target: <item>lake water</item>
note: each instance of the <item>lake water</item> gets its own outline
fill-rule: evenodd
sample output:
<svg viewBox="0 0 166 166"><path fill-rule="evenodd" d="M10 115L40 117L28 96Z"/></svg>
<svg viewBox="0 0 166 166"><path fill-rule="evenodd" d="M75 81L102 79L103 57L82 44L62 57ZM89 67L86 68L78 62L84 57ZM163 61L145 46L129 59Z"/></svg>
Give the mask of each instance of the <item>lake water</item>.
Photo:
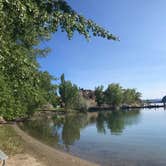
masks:
<svg viewBox="0 0 166 166"><path fill-rule="evenodd" d="M92 161L98 163L103 166L166 166L166 111L163 109L144 109L140 110L124 111L110 112L106 112L87 114L69 115L62 119L52 118L54 119L45 119L34 121L30 121L23 124L22 128L31 135L51 146L63 150L87 160Z"/></svg>

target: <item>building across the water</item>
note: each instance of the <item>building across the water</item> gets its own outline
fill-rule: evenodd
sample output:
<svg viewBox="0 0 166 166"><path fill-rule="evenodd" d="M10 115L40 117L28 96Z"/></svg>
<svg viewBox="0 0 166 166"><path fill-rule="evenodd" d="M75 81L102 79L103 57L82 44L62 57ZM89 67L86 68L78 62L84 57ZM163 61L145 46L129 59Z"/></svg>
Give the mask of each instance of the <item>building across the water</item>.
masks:
<svg viewBox="0 0 166 166"><path fill-rule="evenodd" d="M88 100L88 99L95 100L95 92L93 90L85 89L81 88L80 90L79 88L80 93L84 98Z"/></svg>
<svg viewBox="0 0 166 166"><path fill-rule="evenodd" d="M93 107L95 107L97 105L95 99L95 92L92 90L80 88L79 91L81 96L85 99L88 106L88 108Z"/></svg>

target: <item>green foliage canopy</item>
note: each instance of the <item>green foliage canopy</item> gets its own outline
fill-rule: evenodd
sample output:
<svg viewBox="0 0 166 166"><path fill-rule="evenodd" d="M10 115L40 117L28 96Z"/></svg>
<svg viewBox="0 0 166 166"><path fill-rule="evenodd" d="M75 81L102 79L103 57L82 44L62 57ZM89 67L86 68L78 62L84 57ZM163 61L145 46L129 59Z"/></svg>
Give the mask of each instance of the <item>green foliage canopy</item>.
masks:
<svg viewBox="0 0 166 166"><path fill-rule="evenodd" d="M48 100L46 97L46 87L41 87L41 83L45 74L41 77L41 73L39 70L39 66L36 59L38 56L42 56L46 54L49 50L48 48L44 49L39 49L38 45L44 40L50 39L51 35L60 29L66 32L69 39L71 39L75 31L85 36L85 38L89 39L91 34L95 36L99 36L105 38L114 40L118 40L116 37L95 23L91 20L87 19L80 15L70 7L66 1L62 0L10 0L0 0L0 83L1 81L0 87L1 91L0 92L0 115L5 117L6 119L10 120L14 119L18 117L24 117L33 113L34 108L38 107L43 101ZM51 97L54 90L51 91Z"/></svg>
<svg viewBox="0 0 166 166"><path fill-rule="evenodd" d="M105 91L103 90L103 86L99 86L96 88L95 89L95 99L98 105L98 106L102 106L103 104L107 104L114 107L118 106L122 106L123 104L127 105L131 105L140 104L141 102L141 93L137 91L135 90L137 89L126 89L122 88L119 84L112 83L111 85L110 83Z"/></svg>
<svg viewBox="0 0 166 166"><path fill-rule="evenodd" d="M104 103L104 91L103 93L104 86L101 85L101 86L96 87L95 89L95 93L96 101L99 107L100 106Z"/></svg>
<svg viewBox="0 0 166 166"><path fill-rule="evenodd" d="M122 98L123 100L122 95L123 95L122 91L122 87L118 84L112 84L108 85L108 86L105 92L105 100L107 104L114 106L119 106L122 102Z"/></svg>
<svg viewBox="0 0 166 166"><path fill-rule="evenodd" d="M141 102L140 97L141 99L141 93L136 91L135 89L124 89L123 96L123 103L130 105L131 104L136 103L140 103Z"/></svg>
<svg viewBox="0 0 166 166"><path fill-rule="evenodd" d="M79 91L76 85L71 83L70 81L66 81L64 75L65 74L62 74L61 79L61 84L59 86L59 92L62 102L63 107L67 110L68 109L72 109L76 106L79 95Z"/></svg>

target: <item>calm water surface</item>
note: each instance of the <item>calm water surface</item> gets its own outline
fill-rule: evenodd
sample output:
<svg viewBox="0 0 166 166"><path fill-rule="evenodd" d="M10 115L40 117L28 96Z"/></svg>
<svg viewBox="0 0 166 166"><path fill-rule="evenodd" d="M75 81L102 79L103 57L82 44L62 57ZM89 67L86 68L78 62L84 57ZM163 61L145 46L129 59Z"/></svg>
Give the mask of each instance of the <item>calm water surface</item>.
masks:
<svg viewBox="0 0 166 166"><path fill-rule="evenodd" d="M55 118L51 119L45 119L34 121L30 121L26 123L21 127L31 135L48 144L55 148L59 148L80 157L100 164L103 166L166 166L166 111L163 109L143 109L141 110L124 111L112 112L107 112L87 114L88 115L82 114L66 116L64 119L59 119Z"/></svg>

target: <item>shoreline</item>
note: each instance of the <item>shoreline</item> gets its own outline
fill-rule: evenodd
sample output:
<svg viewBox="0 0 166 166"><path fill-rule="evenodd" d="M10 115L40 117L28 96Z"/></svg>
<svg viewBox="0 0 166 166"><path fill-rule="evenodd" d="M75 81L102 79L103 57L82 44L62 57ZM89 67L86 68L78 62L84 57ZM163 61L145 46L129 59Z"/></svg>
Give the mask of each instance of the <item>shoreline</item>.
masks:
<svg viewBox="0 0 166 166"><path fill-rule="evenodd" d="M145 106L128 106L120 107L119 109L123 110L138 109L144 109L149 108L147 109L158 108L164 108L164 105L149 105ZM117 109L113 107L92 107L90 108L89 108L88 112L96 112L105 111Z"/></svg>
<svg viewBox="0 0 166 166"><path fill-rule="evenodd" d="M34 157L37 158L38 161L44 163L44 165L49 166L69 166L67 165L74 166L99 166L98 164L92 163L83 159L80 158L64 152L62 152L47 145L43 143L32 137L22 130L15 124L16 125L11 125L19 136L24 140L27 145L29 149L33 152Z"/></svg>

